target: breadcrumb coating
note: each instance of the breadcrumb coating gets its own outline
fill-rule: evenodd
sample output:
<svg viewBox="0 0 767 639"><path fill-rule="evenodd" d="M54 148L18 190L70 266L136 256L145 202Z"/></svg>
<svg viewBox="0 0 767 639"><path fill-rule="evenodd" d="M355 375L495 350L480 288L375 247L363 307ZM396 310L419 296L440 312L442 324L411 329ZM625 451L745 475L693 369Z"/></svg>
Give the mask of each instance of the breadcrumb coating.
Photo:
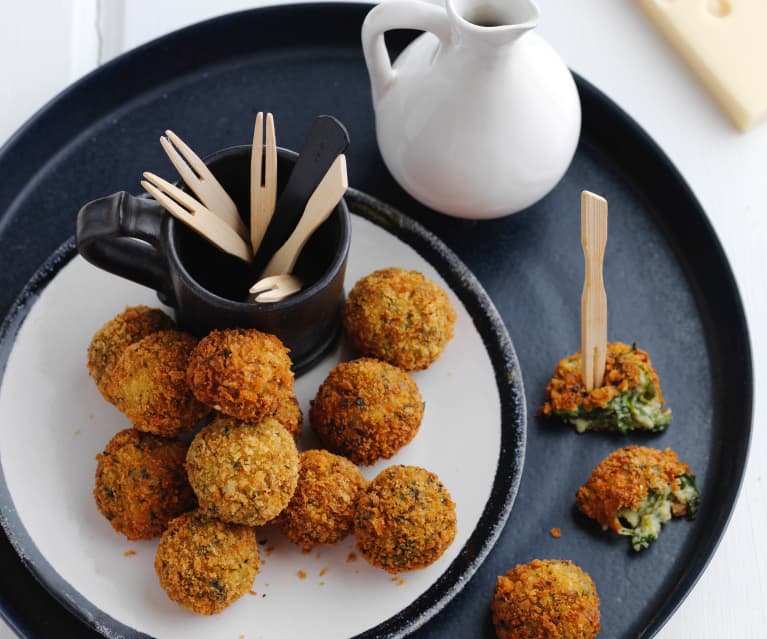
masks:
<svg viewBox="0 0 767 639"><path fill-rule="evenodd" d="M600 628L599 598L594 584L589 575L571 561L563 560L536 560L524 565L518 565L503 576L498 577L491 605L492 617L498 639L593 639L599 634Z"/></svg>
<svg viewBox="0 0 767 639"><path fill-rule="evenodd" d="M309 550L318 545L332 545L343 539L352 531L357 500L367 483L357 466L347 459L324 450L308 450L301 453L299 459L300 467L297 488L286 509L282 511L275 521L280 530L295 544Z"/></svg>
<svg viewBox="0 0 767 639"><path fill-rule="evenodd" d="M680 489L680 477L691 474L689 465L680 461L676 452L670 449L660 450L648 447L632 445L616 450L599 463L583 486L578 489L576 497L576 505L585 514L599 523L603 528L621 532L624 528L617 515L622 508L636 510L650 493L672 493ZM672 505L673 516L682 516L687 514L688 504L677 503Z"/></svg>
<svg viewBox="0 0 767 639"><path fill-rule="evenodd" d="M435 474L415 466L396 465L383 470L369 485L358 501L354 519L354 530L358 549L368 562L391 573L396 573L424 568L439 559L454 540L457 530L455 506L446 488Z"/></svg>
<svg viewBox="0 0 767 639"><path fill-rule="evenodd" d="M187 333L171 330L165 330L152 333L127 347L115 366L109 379L108 390L118 409L126 415L136 429L168 437L189 431L210 412L209 408L195 399L186 382L185 374L189 357L198 340Z"/></svg>
<svg viewBox="0 0 767 639"><path fill-rule="evenodd" d="M662 403L663 398L659 380L646 351L620 342L612 342L607 345L606 361L603 386L586 392L581 373L581 351L559 361L554 376L547 386L546 391L547 400L540 412L547 415L554 411L576 411L580 405L587 410L598 408L605 408L609 400L621 393L637 386L641 383L644 372L648 370Z"/></svg>
<svg viewBox="0 0 767 639"><path fill-rule="evenodd" d="M197 399L222 413L244 421L256 422L275 413L279 409L279 404L293 388L294 378L287 349L276 336L253 329L227 329L213 331L201 340L190 356L187 372L187 381Z"/></svg>
<svg viewBox="0 0 767 639"><path fill-rule="evenodd" d="M173 320L161 310L139 305L127 308L106 323L94 334L87 351L87 368L102 396L111 403L115 403L107 391L108 381L113 369L126 347L154 332L175 328Z"/></svg>
<svg viewBox="0 0 767 639"><path fill-rule="evenodd" d="M285 428L271 417L258 424L243 422L221 414L199 432L190 445L186 461L189 480L198 499L201 511L227 522L253 526L260 526L273 519L286 507L296 488L299 469L299 458L294 440Z"/></svg>
<svg viewBox="0 0 767 639"><path fill-rule="evenodd" d="M303 414L301 410L299 402L293 390L286 392L284 397L278 403L275 412L271 416L283 426L293 437L296 442L301 438L303 428Z"/></svg>
<svg viewBox="0 0 767 639"><path fill-rule="evenodd" d="M418 272L391 267L375 271L357 282L346 299L343 312L343 325L352 344L364 354L383 360L407 370L424 370L441 355L448 341L452 338L456 315L447 295L441 288Z"/></svg>
<svg viewBox="0 0 767 639"><path fill-rule="evenodd" d="M403 446L410 442L418 431L424 413L424 403L416 383L408 373L388 363L370 358L361 358L349 362L341 363L331 370L311 404L310 419L312 427L326 446L350 459L357 464L370 465L382 458L390 458Z"/></svg>
<svg viewBox="0 0 767 639"><path fill-rule="evenodd" d="M126 429L117 433L109 442L103 452L97 456L98 463L95 478L94 497L99 510L109 521L114 529L132 540L153 538L160 535L170 520L184 512L196 508L196 499L187 479L184 467L187 445L180 440L168 439L130 429Z"/></svg>
<svg viewBox="0 0 767 639"><path fill-rule="evenodd" d="M171 600L198 614L211 615L219 613L250 590L259 569L258 547L255 530L249 527L224 523L197 511L192 511L172 520L163 534L157 549L154 564L161 586Z"/></svg>

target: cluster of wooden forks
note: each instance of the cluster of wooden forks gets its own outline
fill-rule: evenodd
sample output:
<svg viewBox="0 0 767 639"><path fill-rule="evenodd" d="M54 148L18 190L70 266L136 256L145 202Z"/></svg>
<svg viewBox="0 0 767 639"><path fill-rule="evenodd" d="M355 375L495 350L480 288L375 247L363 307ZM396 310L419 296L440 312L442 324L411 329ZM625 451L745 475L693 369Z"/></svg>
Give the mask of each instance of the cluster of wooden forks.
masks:
<svg viewBox="0 0 767 639"><path fill-rule="evenodd" d="M155 174L145 171L141 184L169 213L201 235L221 250L248 263L252 262L261 245L277 204L277 148L273 114L259 112L255 121L250 170L250 230L246 227L235 203L197 154L169 129L160 140L164 150L185 183L199 200ZM261 303L278 301L299 291L303 285L292 273L297 259L310 236L330 215L348 188L345 155L339 154L307 200L301 218L289 237L270 259L257 282L249 290L249 300Z"/></svg>

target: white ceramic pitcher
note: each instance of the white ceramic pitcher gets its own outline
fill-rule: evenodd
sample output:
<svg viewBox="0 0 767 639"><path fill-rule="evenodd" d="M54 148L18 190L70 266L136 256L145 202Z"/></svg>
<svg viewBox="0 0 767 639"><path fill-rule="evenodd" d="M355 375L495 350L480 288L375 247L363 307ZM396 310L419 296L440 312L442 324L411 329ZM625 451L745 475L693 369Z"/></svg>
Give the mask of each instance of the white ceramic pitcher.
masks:
<svg viewBox="0 0 767 639"><path fill-rule="evenodd" d="M540 14L533 0L445 0L445 7L420 0L393 0L376 6L366 17L362 31L362 42L372 88L378 145L386 166L404 189L425 205L452 216L478 219L498 217L524 209L547 194L563 176L572 159L579 137L581 117L580 104L573 78L558 54L533 30ZM382 36L387 30L400 28L426 30L403 51L392 67Z"/></svg>

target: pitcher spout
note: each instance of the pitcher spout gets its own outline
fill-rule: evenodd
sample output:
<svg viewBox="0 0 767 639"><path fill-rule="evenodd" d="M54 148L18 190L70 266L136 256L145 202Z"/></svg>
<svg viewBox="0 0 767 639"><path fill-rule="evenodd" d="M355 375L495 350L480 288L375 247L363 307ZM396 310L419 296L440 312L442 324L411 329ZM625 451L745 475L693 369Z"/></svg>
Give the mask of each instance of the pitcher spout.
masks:
<svg viewBox="0 0 767 639"><path fill-rule="evenodd" d="M540 14L537 4L532 0L446 0L446 9L451 20L454 32L459 40L493 47L497 47L513 43L522 35L537 26Z"/></svg>

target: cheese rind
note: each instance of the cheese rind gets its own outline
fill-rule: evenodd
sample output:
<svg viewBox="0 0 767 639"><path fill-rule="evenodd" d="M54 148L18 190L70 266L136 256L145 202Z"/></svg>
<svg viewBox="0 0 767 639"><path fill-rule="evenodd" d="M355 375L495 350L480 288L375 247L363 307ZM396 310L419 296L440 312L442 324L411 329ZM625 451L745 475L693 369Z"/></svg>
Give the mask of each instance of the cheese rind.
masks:
<svg viewBox="0 0 767 639"><path fill-rule="evenodd" d="M693 70L740 130L745 131L767 119L767 0L640 0L640 4L659 29Z"/></svg>

